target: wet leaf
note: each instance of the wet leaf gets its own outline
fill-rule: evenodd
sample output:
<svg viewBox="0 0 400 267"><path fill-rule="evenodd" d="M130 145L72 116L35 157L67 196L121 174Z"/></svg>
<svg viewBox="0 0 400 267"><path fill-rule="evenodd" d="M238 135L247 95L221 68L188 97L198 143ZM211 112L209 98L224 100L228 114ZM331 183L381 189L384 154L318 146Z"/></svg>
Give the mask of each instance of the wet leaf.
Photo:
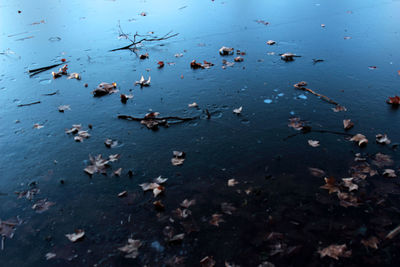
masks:
<svg viewBox="0 0 400 267"><path fill-rule="evenodd" d="M118 168L117 170L112 173L116 176L120 176L122 172L122 168Z"/></svg>
<svg viewBox="0 0 400 267"><path fill-rule="evenodd" d="M123 191L119 193L118 196L119 197L125 197L127 195L127 191Z"/></svg>
<svg viewBox="0 0 400 267"><path fill-rule="evenodd" d="M400 105L400 97L396 95L396 96L392 97L388 97L390 98L386 101L389 105L390 104L394 106L396 106Z"/></svg>
<svg viewBox="0 0 400 267"><path fill-rule="evenodd" d="M348 130L354 127L354 123L349 119L344 119L343 121L344 129L347 130Z"/></svg>
<svg viewBox="0 0 400 267"><path fill-rule="evenodd" d="M268 45L273 45L277 43L273 40L270 40L266 42Z"/></svg>
<svg viewBox="0 0 400 267"><path fill-rule="evenodd" d="M75 242L82 239L85 235L85 234L84 230L80 229L75 230L75 233L70 234L66 234L65 236L72 242Z"/></svg>
<svg viewBox="0 0 400 267"><path fill-rule="evenodd" d="M309 170L311 174L312 175L316 177L321 177L325 175L325 171L322 170L317 168L309 168Z"/></svg>
<svg viewBox="0 0 400 267"><path fill-rule="evenodd" d="M112 139L107 138L104 143L106 147L111 148L112 148L118 145L118 141L115 140L114 142Z"/></svg>
<svg viewBox="0 0 400 267"><path fill-rule="evenodd" d="M338 105L336 105L334 109L333 107L332 109L334 112L347 111L346 107Z"/></svg>
<svg viewBox="0 0 400 267"><path fill-rule="evenodd" d="M135 240L130 238L129 237L128 242L125 246L118 248L121 251L125 253L126 253L125 258L129 258L134 259L139 255L138 249L140 248L142 244L140 240Z"/></svg>
<svg viewBox="0 0 400 267"><path fill-rule="evenodd" d="M185 158L185 153L183 152L177 151L173 151L173 158L171 160L172 165L177 166L183 165Z"/></svg>
<svg viewBox="0 0 400 267"><path fill-rule="evenodd" d="M346 244L340 245L333 244L323 249L318 251L318 254L319 252L321 258L325 257L326 256L330 257L334 259L339 260L339 257L342 257L347 258L351 256L351 250L347 250L347 248Z"/></svg>
<svg viewBox="0 0 400 267"><path fill-rule="evenodd" d="M52 259L56 257L56 254L54 253L49 252L48 254L47 252L45 256L46 260L48 260Z"/></svg>
<svg viewBox="0 0 400 267"><path fill-rule="evenodd" d="M139 57L140 60L141 58L141 60L149 58L149 54L147 53L143 54L142 53Z"/></svg>
<svg viewBox="0 0 400 267"><path fill-rule="evenodd" d="M360 204L357 197L350 193L340 192L338 192L337 195L340 201L340 205L347 208L348 207L358 207Z"/></svg>
<svg viewBox="0 0 400 267"><path fill-rule="evenodd" d="M120 94L120 99L122 103L126 103L128 99L134 98L133 97L133 95L132 94L128 95L124 94Z"/></svg>
<svg viewBox="0 0 400 267"><path fill-rule="evenodd" d="M36 129L40 129L44 127L44 126L37 123L35 124L34 124L33 128Z"/></svg>
<svg viewBox="0 0 400 267"><path fill-rule="evenodd" d="M66 78L69 79L74 79L81 80L81 77L79 73L72 73Z"/></svg>
<svg viewBox="0 0 400 267"><path fill-rule="evenodd" d="M236 62L243 62L244 60L242 57L238 56L239 57L235 57L234 60Z"/></svg>
<svg viewBox="0 0 400 267"><path fill-rule="evenodd" d="M358 185L353 183L353 179L355 178L350 177L352 178L342 178L343 183L344 181L344 186L348 188L350 192L351 191L356 190L358 189Z"/></svg>
<svg viewBox="0 0 400 267"><path fill-rule="evenodd" d="M152 190L153 192L154 197L156 197L166 189L161 185L157 183L143 183L138 185L141 186L143 191L147 191Z"/></svg>
<svg viewBox="0 0 400 267"><path fill-rule="evenodd" d="M198 104L196 102L192 102L194 103L188 104L188 107L194 107L192 108L198 107Z"/></svg>
<svg viewBox="0 0 400 267"><path fill-rule="evenodd" d="M13 238L16 226L20 223L18 223L10 220L6 221L2 221L0 218L0 236L6 237L11 239L12 238Z"/></svg>
<svg viewBox="0 0 400 267"><path fill-rule="evenodd" d="M158 68L163 68L165 64L164 63L163 61L159 61L157 64L159 65Z"/></svg>

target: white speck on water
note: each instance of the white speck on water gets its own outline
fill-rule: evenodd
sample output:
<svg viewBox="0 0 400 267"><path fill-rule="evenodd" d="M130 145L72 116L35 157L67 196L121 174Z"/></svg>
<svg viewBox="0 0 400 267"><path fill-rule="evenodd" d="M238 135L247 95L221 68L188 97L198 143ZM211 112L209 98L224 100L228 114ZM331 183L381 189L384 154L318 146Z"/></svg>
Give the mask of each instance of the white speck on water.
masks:
<svg viewBox="0 0 400 267"><path fill-rule="evenodd" d="M284 96L284 93L280 93L276 96L280 97Z"/></svg>
<svg viewBox="0 0 400 267"><path fill-rule="evenodd" d="M290 115L295 115L295 112L294 111L290 111Z"/></svg>
<svg viewBox="0 0 400 267"><path fill-rule="evenodd" d="M273 102L271 99L266 99L265 98L264 103L269 104Z"/></svg>

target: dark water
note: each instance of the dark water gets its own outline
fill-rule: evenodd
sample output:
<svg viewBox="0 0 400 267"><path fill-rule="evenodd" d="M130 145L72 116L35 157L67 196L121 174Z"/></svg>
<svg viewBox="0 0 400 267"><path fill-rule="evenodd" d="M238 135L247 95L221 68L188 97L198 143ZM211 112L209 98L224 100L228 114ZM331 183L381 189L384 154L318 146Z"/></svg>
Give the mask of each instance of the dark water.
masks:
<svg viewBox="0 0 400 267"><path fill-rule="evenodd" d="M385 240L385 235L400 224L398 178L384 178L381 174L359 181L360 207L341 207L337 197L320 188L325 180L310 175L308 167L319 168L338 179L352 176L348 169L354 165L354 153L363 152L369 160L378 151L394 158L393 170L398 168L398 152L391 147L375 144L375 134L386 133L394 144L400 140L398 128L400 112L385 103L386 99L399 93L399 86L400 2L395 1L117 1L0 1L0 149L0 220L21 220L12 239L6 238L0 256L0 266L125 266L162 266L173 256L184 257L186 266L199 266L201 258L212 256L220 267L226 262L243 266L256 266L267 261L277 266L380 265L397 265L400 260L398 239ZM341 120L351 118L356 126L347 133L363 133L370 143L361 149L341 135L315 132L285 138L298 132L287 126L289 117L300 116L314 129L344 132ZM118 114L142 116L150 110L159 112L164 116L201 116L193 121L151 131L139 123L117 119ZM113 52L108 50L129 44L128 40L119 37L119 22L124 32L145 34L151 31L160 36L172 30L179 36L162 42L144 43L137 54L149 53L149 59L141 60L129 50ZM27 70L58 63L63 57L68 61L69 72L79 72L83 80L52 79L50 70L30 78ZM97 174L90 177L82 171L88 163L89 155L107 155L121 153L120 160L113 163L106 176ZM317 251L332 244L346 244L353 256L338 261L326 257L321 259ZM333 99L347 108L347 112L332 112L332 105L311 94L294 89L293 84L303 80L308 81L308 87ZM167 178L165 193L155 199L151 192L144 193L139 185L160 175ZM221 60L233 61L234 56L221 57L217 51L222 45L245 51L244 60L223 70ZM91 137L80 144L64 131L73 124L92 125ZM126 244L129 237L143 241L137 259L126 259L118 249ZM100 82L117 82L120 92L95 99L91 92ZM163 229L167 226L174 227L176 235L186 231L182 224L198 230L187 234L181 243L173 244L165 240ZM213 213L223 214L220 205L224 202L232 203L237 209L231 215L225 214L219 228L208 223ZM185 219L177 218L173 212L185 198L197 200L191 208L192 215ZM57 204L39 215L31 207L37 201L45 198ZM172 150L184 151L187 155L183 166L171 166ZM30 201L13 193L33 188L32 181L41 191ZM86 234L83 240L72 244L64 235L83 228ZM379 249L366 248L359 242L371 236L380 238ZM215 63L210 69L191 69L189 64L193 59ZM302 56L289 63L280 60L279 53L291 52ZM142 88L133 85L142 75L151 77L151 86ZM102 144L106 138L117 139L120 145L111 149ZM161 198L166 211L157 212L151 202ZM127 104L120 103L119 93L134 94ZM308 145L308 139L320 140L321 146L314 148ZM234 178L240 183L234 187L227 187L227 180ZM161 60L172 63L159 70L156 63ZM71 109L61 113L56 109L61 105L70 105ZM123 168L121 177L112 176L112 170ZM241 116L233 115L232 110L242 106ZM282 233L281 238L269 238L270 233ZM50 252L57 255L47 262L45 255ZM197 102L200 109L188 108L191 102ZM36 101L42 103L24 107L17 106ZM118 192L128 191L127 197L118 198ZM270 38L278 43L273 46L265 45ZM35 122L44 125L42 129L33 129ZM212 113L211 119L206 119L205 108ZM127 175L128 170L133 170L133 178ZM324 59L314 65L312 59ZM268 26L256 21L269 21Z"/></svg>

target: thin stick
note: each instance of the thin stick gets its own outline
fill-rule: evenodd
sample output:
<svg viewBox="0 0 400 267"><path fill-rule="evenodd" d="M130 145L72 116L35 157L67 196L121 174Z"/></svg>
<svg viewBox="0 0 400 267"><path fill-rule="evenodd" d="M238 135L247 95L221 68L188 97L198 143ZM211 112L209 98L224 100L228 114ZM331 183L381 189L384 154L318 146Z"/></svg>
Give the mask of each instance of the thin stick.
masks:
<svg viewBox="0 0 400 267"><path fill-rule="evenodd" d="M35 69L28 70L28 73L39 72L45 71L58 66L65 64L66 62L62 63L61 63L48 66Z"/></svg>
<svg viewBox="0 0 400 267"><path fill-rule="evenodd" d="M21 107L33 105L41 103L41 101L37 101L35 102L24 104L19 104L18 107Z"/></svg>
<svg viewBox="0 0 400 267"><path fill-rule="evenodd" d="M60 91L57 90L56 92L45 94L42 95L44 96L51 96L55 95Z"/></svg>
<svg viewBox="0 0 400 267"><path fill-rule="evenodd" d="M170 35L173 32L171 31L169 32L163 36L158 38L156 37L150 38L146 38L149 37L153 37L150 35L141 35L137 33L136 32L132 41L130 38L128 38L132 43L126 46L110 50L110 52L118 51L119 50L132 49L131 47L141 43L144 42L148 42L166 40L172 38L180 34L178 33ZM141 39L142 40L136 41L136 37L142 37L144 36L148 36L146 37ZM128 36L128 35L122 32L121 27L120 30L124 36Z"/></svg>
<svg viewBox="0 0 400 267"><path fill-rule="evenodd" d="M299 86L296 84L295 83L294 87L300 90L306 91L311 93L311 94L315 95L328 102L335 105L339 105L339 104L328 97L318 93L310 89L305 87Z"/></svg>
<svg viewBox="0 0 400 267"><path fill-rule="evenodd" d="M158 121L167 120L172 120L189 121L195 119L199 117L190 117L184 118L175 116L161 117L147 117L149 118L144 117L140 118L127 115L118 115L118 118L121 119L129 120L134 121L141 121L154 120Z"/></svg>

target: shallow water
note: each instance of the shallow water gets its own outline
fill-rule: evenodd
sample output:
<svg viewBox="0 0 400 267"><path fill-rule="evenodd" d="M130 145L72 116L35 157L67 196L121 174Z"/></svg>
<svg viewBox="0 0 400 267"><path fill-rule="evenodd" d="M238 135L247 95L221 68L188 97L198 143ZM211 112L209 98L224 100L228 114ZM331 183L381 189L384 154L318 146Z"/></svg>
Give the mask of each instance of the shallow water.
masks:
<svg viewBox="0 0 400 267"><path fill-rule="evenodd" d="M362 206L343 208L335 196L320 188L324 183L323 177L311 177L308 168L315 167L338 179L350 176L349 168L354 165L354 153L361 152L371 156L380 151L393 157L395 171L398 167L398 152L389 145L375 145L375 134L386 133L394 144L400 140L397 123L400 113L385 103L386 99L399 93L399 55L400 34L396 26L400 18L400 1L183 1L115 1L81 1L37 2L29 1L2 1L0 7L0 72L0 220L21 218L13 239L6 238L0 256L1 265L27 266L80 265L114 266L133 265L161 266L173 256L184 257L186 266L197 266L203 257L212 256L220 267L225 261L243 266L254 266L267 261L279 266L320 265L394 265L399 262L399 240L384 241L385 235L399 224L398 178L390 179L377 175L360 182ZM344 132L341 120L351 118L356 126L346 133L367 135L370 144L361 149L341 135L316 132L288 137L299 132L287 126L290 117L301 117L314 129ZM125 50L113 52L109 50L127 45L129 41L119 37L119 23L126 34L154 32L158 37L172 30L180 35L165 41L145 43L137 54L149 53L149 59L140 60L135 53ZM137 122L118 120L118 114L142 116L150 110L160 112L162 116L201 117L195 120L152 131ZM121 153L119 161L112 163L107 176L96 174L90 177L82 171L89 162L89 155ZM63 57L68 61L69 72L81 73L82 80L52 79L51 69L30 78L26 70L59 63ZM353 251L353 257L337 260L320 257L317 251L332 244L345 244ZM333 99L347 108L346 112L332 112L334 106L311 94L294 89L292 85L302 80L308 81L308 87ZM151 192L144 193L139 185L160 175L168 178L164 194L155 199ZM232 62L235 56L221 57L217 51L222 45L245 51L244 61L222 69L222 59ZM64 132L74 124L92 125L91 137L80 144ZM143 241L137 259L126 259L118 249L126 244L129 237ZM101 82L116 82L120 92L97 98L90 93ZM232 203L237 209L232 215L225 214L218 228L208 223L213 213L223 214L220 205L224 202ZM177 218L173 212L185 198L197 200L188 219ZM162 231L167 226L174 227L176 235L192 228L181 243L169 244ZM30 189L33 181L41 191L32 200L18 199L14 192ZM45 198L55 203L49 210L39 214L30 208L36 201ZM379 237L382 245L378 250L366 249L359 241L372 235ZM182 166L171 166L173 150L184 151L187 158ZM86 235L80 242L71 243L64 235L84 228ZM189 64L193 59L215 63L210 69L191 69ZM142 76L151 76L151 86L141 88L133 84ZM291 62L283 62L278 55L287 51L301 56ZM155 211L152 201L162 199L166 211ZM103 144L106 137L118 141L119 145L110 149ZM135 95L125 105L120 102L119 93ZM284 237L276 239L267 238L272 231L282 233ZM240 183L234 187L227 187L227 181L233 177ZM158 70L159 60L175 63ZM309 140L319 140L321 145L316 148L307 145ZM61 113L56 109L61 105L70 105L71 109ZM112 170L123 168L121 177L112 176ZM234 115L232 110L243 106L241 115ZM57 255L47 262L45 255L50 252ZM199 109L187 107L194 101L199 105ZM120 199L117 194L125 190L129 193ZM265 44L269 39L278 42L272 46ZM37 100L40 104L18 107ZM205 108L211 113L211 119L206 119ZM32 128L35 123L43 125L41 129ZM127 175L128 170L133 170L133 178ZM325 60L313 65L313 59ZM268 26L256 21L269 21Z"/></svg>

